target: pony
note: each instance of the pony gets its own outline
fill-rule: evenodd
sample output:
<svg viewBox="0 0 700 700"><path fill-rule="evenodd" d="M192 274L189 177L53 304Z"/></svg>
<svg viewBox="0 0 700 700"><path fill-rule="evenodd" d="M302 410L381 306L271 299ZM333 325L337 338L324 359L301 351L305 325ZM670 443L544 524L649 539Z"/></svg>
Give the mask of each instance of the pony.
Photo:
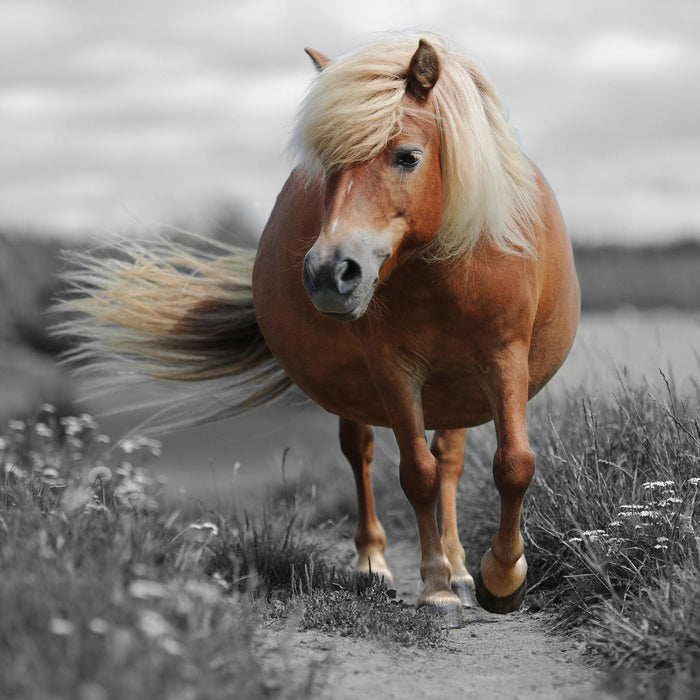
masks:
<svg viewBox="0 0 700 700"><path fill-rule="evenodd" d="M450 627L463 624L463 608L478 604L495 614L516 611L525 596L527 566L520 529L521 506L535 466L526 431L526 405L561 366L574 340L581 302L571 245L555 196L540 171L521 151L495 88L475 63L449 51L439 37L408 35L384 40L336 60L307 48L318 75L302 104L293 138L298 159L274 206L256 252L212 242L191 246L169 239L153 245L117 244L117 255L78 254L65 307L71 314L60 330L77 340L71 359L91 366L121 385L126 375L198 383L197 407L209 401L210 409L186 410L185 422L221 419L272 401L296 386L322 407L339 416L340 446L353 471L357 492L356 571L393 579L385 558L386 536L375 509L370 477L374 426L390 426L398 442L400 483L415 512L420 541L422 587L415 603L444 615ZM463 469L465 429L493 420L497 439L492 476L500 497L500 524L475 576L468 572L457 526L456 488ZM425 430L435 430L430 446Z"/></svg>

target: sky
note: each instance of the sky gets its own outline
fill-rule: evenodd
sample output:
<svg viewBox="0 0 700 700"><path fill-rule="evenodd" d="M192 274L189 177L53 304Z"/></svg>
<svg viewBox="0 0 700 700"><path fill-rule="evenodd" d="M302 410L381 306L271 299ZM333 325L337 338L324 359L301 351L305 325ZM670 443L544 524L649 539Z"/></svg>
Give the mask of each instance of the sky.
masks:
<svg viewBox="0 0 700 700"><path fill-rule="evenodd" d="M315 74L302 48L310 46L332 57L399 30L428 30L443 36L451 48L480 62L501 92L522 145L553 185L573 237L579 243L647 244L700 235L700 4L695 0L548 0L353 0L338 2L323 0L0 0L0 228L71 235L127 235L171 224L205 228L223 207L239 210L260 231L292 164L287 147L299 103Z"/></svg>

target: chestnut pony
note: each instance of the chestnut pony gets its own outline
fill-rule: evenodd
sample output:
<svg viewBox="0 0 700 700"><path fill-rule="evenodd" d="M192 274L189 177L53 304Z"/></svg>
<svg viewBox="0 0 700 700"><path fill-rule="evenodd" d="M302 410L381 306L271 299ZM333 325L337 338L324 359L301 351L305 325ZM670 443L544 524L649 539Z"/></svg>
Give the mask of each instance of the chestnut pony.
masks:
<svg viewBox="0 0 700 700"><path fill-rule="evenodd" d="M68 306L86 313L64 324L64 331L84 338L73 355L79 359L105 357L102 367L121 362L156 377L220 383L229 408L192 418L218 418L273 399L294 383L322 407L340 416L340 445L354 472L358 495L357 570L392 578L384 557L386 537L375 511L370 480L374 425L392 427L400 452L400 483L414 510L420 536L422 589L416 602L445 614L450 625L462 624L462 606L472 605L472 593L489 612L516 610L524 596L527 568L520 531L521 505L535 466L526 431L526 403L560 367L573 341L579 315L579 292L569 240L554 195L539 171L520 151L494 88L474 64L447 51L439 38L396 37L335 61L307 49L320 73L301 109L295 137L300 159L280 194L258 246L251 278L252 254L234 247L194 251L170 241L150 247L122 244L116 258L82 256L72 278L78 292ZM501 499L500 525L474 580L469 573L458 534L455 495L463 464L465 428L493 420L498 438L492 473ZM426 443L425 429L436 430L431 446Z"/></svg>

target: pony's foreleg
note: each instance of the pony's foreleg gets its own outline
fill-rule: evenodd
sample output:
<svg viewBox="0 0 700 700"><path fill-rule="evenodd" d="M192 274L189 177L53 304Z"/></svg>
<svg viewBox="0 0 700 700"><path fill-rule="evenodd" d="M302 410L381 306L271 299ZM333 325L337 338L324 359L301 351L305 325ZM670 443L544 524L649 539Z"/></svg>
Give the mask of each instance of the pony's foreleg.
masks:
<svg viewBox="0 0 700 700"><path fill-rule="evenodd" d="M358 525L355 540L358 556L355 569L359 573L366 573L370 571L384 578L387 584L393 587L393 577L385 562L384 555L386 540L385 532L376 515L370 477L370 470L374 444L373 431L370 426L353 422L341 417L339 429L341 450L351 465L356 483L358 510Z"/></svg>
<svg viewBox="0 0 700 700"><path fill-rule="evenodd" d="M460 599L464 607L474 607L474 581L465 564L465 553L458 534L456 507L456 494L458 482L463 470L465 429L457 430L439 430L435 433L430 450L438 461L441 480L440 490L441 540L442 548L450 563L452 570L451 587Z"/></svg>
<svg viewBox="0 0 700 700"><path fill-rule="evenodd" d="M399 472L401 485L416 515L421 548L421 558L420 571L423 585L416 602L416 607L431 609L443 616L447 625L451 627L461 627L464 621L461 601L450 587L452 568L443 550L437 523L436 508L440 492L440 475L437 460L428 447L425 437L420 387L411 378L397 372L395 363L391 366L385 365L386 373L376 373L375 380L387 410L400 452Z"/></svg>
<svg viewBox="0 0 700 700"><path fill-rule="evenodd" d="M521 507L525 493L534 473L534 459L527 436L525 419L527 399L527 354L516 361L500 375L493 398L498 447L494 457L493 470L494 482L499 492L501 503L500 524L491 546L482 559L480 571L475 578L476 597L481 606L493 613L507 613L518 609L525 595L527 566L520 529ZM524 365L526 370L517 372Z"/></svg>

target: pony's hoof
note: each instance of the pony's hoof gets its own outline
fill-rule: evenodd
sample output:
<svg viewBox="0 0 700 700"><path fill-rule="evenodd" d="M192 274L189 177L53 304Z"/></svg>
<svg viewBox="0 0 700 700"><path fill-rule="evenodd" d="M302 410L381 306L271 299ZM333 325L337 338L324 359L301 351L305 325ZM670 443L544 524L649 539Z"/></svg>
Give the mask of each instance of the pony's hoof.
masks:
<svg viewBox="0 0 700 700"><path fill-rule="evenodd" d="M465 620L462 609L461 603L454 601L440 603L425 603L417 605L417 609L424 611L438 620L443 628L450 629L457 629L462 628L465 624Z"/></svg>
<svg viewBox="0 0 700 700"><path fill-rule="evenodd" d="M474 585L464 582L459 582L453 581L451 584L451 590L457 595L460 600L462 607L467 608L471 608L476 607L476 605Z"/></svg>
<svg viewBox="0 0 700 700"><path fill-rule="evenodd" d="M504 597L499 597L495 596L489 592L484 583L480 571L475 575L475 590L476 598L481 607L489 612L497 614L506 614L518 610L524 599L527 588L527 583L525 579L516 591Z"/></svg>

